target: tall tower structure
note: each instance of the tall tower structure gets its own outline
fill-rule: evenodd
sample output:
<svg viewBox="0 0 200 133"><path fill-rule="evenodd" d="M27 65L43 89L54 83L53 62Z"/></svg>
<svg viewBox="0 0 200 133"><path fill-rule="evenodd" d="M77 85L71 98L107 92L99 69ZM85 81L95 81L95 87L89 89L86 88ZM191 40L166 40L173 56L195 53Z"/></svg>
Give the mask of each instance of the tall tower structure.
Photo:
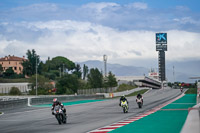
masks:
<svg viewBox="0 0 200 133"><path fill-rule="evenodd" d="M159 75L159 79L161 82L165 81L166 77L165 66L165 51L167 51L167 33L156 33L156 51L158 51L158 61Z"/></svg>
<svg viewBox="0 0 200 133"><path fill-rule="evenodd" d="M104 67L104 75L106 78L107 74L107 55L103 55Z"/></svg>

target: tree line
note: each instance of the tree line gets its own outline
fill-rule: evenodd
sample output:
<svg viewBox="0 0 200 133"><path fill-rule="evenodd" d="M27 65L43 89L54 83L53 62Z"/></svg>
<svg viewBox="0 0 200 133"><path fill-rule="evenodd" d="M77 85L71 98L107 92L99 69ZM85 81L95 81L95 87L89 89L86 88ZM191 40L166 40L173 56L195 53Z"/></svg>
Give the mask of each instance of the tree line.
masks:
<svg viewBox="0 0 200 133"><path fill-rule="evenodd" d="M38 90L38 94L52 94L52 88L54 88L50 82L53 81L57 84L55 86L56 90L55 94L72 94L77 93L78 88L79 89L101 88L115 87L117 86L117 82L114 74L111 72L108 73L108 76L104 77L102 73L97 68L93 68L89 69L84 63L83 68L83 70L80 65L81 64L77 64L70 60L65 57L59 56L55 57L51 59L49 58L44 62L40 60L40 56L35 53L37 52L33 49L31 50L27 50L27 60L23 61L22 65L23 67L23 74L19 75L18 75L11 69L7 69L4 73L4 78L11 78L28 77L31 84L31 89L30 94L35 94L36 80L36 69L37 71L37 76L38 80L37 84ZM1 64L0 67L0 71L2 74L1 68Z"/></svg>

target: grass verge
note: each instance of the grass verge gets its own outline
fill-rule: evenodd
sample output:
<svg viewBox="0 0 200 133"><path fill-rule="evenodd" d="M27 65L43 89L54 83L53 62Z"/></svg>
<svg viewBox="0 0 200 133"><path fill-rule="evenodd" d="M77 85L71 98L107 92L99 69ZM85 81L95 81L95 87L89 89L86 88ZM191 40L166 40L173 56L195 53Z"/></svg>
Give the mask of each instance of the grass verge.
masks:
<svg viewBox="0 0 200 133"><path fill-rule="evenodd" d="M187 94L197 94L197 88L190 88L184 93Z"/></svg>
<svg viewBox="0 0 200 133"><path fill-rule="evenodd" d="M137 88L137 86L125 84L121 84L115 92L120 92L129 90Z"/></svg>
<svg viewBox="0 0 200 133"><path fill-rule="evenodd" d="M142 94L143 94L148 91L148 89L144 89L142 90L136 91L130 94L126 95L126 97L135 96L139 93Z"/></svg>

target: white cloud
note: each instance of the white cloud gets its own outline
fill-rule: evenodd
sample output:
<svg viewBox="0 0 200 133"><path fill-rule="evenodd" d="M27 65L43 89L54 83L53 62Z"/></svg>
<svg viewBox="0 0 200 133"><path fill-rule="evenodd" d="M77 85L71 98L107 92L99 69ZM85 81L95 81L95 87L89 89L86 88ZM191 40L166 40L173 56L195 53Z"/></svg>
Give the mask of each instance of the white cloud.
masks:
<svg viewBox="0 0 200 133"><path fill-rule="evenodd" d="M48 3L42 3L38 4L34 4L27 6L26 6L22 7L24 6L13 8L12 11L15 12L26 11L24 12L31 11L43 12L50 11L54 11L58 10L58 6L56 4Z"/></svg>
<svg viewBox="0 0 200 133"><path fill-rule="evenodd" d="M187 24L188 23L198 25L200 25L200 21L194 20L193 18L189 17L184 17L180 18L174 18L173 20L182 24Z"/></svg>
<svg viewBox="0 0 200 133"><path fill-rule="evenodd" d="M176 9L182 11L189 11L190 9L188 7L184 6L176 6Z"/></svg>
<svg viewBox="0 0 200 133"><path fill-rule="evenodd" d="M134 8L139 10L143 10L148 8L148 7L147 3L139 2L134 2L136 3L129 4L128 7L130 8Z"/></svg>
<svg viewBox="0 0 200 133"><path fill-rule="evenodd" d="M97 60L102 60L102 57L105 53L108 57L110 62L116 60L120 61L125 60L131 60L135 59L139 60L152 59L158 59L158 53L155 49L156 46L155 41L155 32L151 31L132 30L130 31L120 31L116 29L88 22L81 22L66 20L62 21L33 22L23 22L24 27L31 31L37 29L38 31L46 29L43 34L42 34L33 41L29 42L23 40L11 39L10 40L0 34L0 56L11 55L16 54L14 55L23 56L27 51L27 49L35 49L42 59L46 60L48 56L52 57L59 56L64 56L74 61ZM189 58L200 58L200 51L199 53L200 45L199 46L200 38L200 33L196 33L184 31L176 30L172 30L168 31L163 31L168 33L168 50L166 53L166 60L183 60Z"/></svg>
<svg viewBox="0 0 200 133"><path fill-rule="evenodd" d="M101 13L103 9L108 8L114 10L120 6L120 5L116 3L102 2L100 3L89 3L85 5L84 4L82 8L89 9L94 9L96 12Z"/></svg>

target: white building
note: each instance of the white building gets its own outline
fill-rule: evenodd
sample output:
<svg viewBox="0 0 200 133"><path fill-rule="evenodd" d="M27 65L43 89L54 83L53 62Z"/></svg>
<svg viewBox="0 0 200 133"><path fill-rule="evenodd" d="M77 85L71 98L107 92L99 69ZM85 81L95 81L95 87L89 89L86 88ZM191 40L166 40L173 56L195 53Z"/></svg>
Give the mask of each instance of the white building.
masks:
<svg viewBox="0 0 200 133"><path fill-rule="evenodd" d="M152 78L159 80L159 73L155 70L157 69L151 69L149 72L149 77Z"/></svg>
<svg viewBox="0 0 200 133"><path fill-rule="evenodd" d="M118 84L126 83L130 82L134 82L137 86L142 87L149 87L154 89L158 89L161 88L161 82L156 79L144 76L116 76L117 80L118 80Z"/></svg>
<svg viewBox="0 0 200 133"><path fill-rule="evenodd" d="M16 87L23 93L27 93L30 89L29 83L0 83L0 93L4 94L8 94L10 91L12 87Z"/></svg>

